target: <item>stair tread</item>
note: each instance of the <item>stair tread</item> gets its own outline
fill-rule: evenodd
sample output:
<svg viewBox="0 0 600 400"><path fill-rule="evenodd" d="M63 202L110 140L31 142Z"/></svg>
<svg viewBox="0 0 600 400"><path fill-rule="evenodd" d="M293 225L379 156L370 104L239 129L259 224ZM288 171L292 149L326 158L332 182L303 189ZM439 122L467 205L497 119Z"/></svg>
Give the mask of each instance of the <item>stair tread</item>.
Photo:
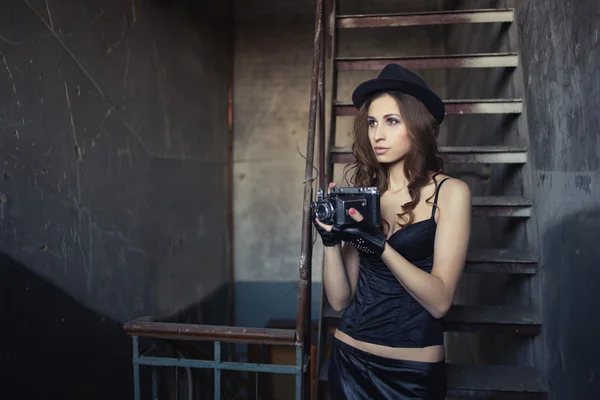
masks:
<svg viewBox="0 0 600 400"><path fill-rule="evenodd" d="M472 205L480 207L495 206L513 206L528 207L532 206L531 200L521 196L472 196Z"/></svg>
<svg viewBox="0 0 600 400"><path fill-rule="evenodd" d="M440 146L439 149L441 154L448 153L510 153L527 152L528 150L527 146ZM332 146L330 152L333 153L352 153L351 146Z"/></svg>
<svg viewBox="0 0 600 400"><path fill-rule="evenodd" d="M472 206L477 207L532 207L532 201L526 197L520 196L472 196L471 200Z"/></svg>
<svg viewBox="0 0 600 400"><path fill-rule="evenodd" d="M453 305L444 318L445 322L475 323L506 324L541 325L541 321L535 309L531 307L517 306L480 306L458 305Z"/></svg>
<svg viewBox="0 0 600 400"><path fill-rule="evenodd" d="M496 273L519 274L532 275L537 273L537 258L532 252L525 250L487 249L475 249L469 251L465 265L464 273Z"/></svg>
<svg viewBox="0 0 600 400"><path fill-rule="evenodd" d="M488 98L484 99L445 99L442 101L446 104L465 104L478 103L491 104L514 103L521 103L524 101L521 99L512 98L504 99L491 99ZM354 107L352 103L344 102L334 102L334 105L341 107L346 106L350 106Z"/></svg>
<svg viewBox="0 0 600 400"><path fill-rule="evenodd" d="M510 23L514 22L514 8L505 8L501 9L478 9L462 10L404 13L376 14L340 15L336 16L336 26L339 28L364 28L389 27L449 24L478 23Z"/></svg>
<svg viewBox="0 0 600 400"><path fill-rule="evenodd" d="M447 375L448 395L452 394L461 396L461 392L472 391L496 392L541 393L546 393L548 390L540 372L534 368L521 366L497 365L479 365L446 363ZM325 383L328 379L328 372L331 358L327 357L322 363L319 374L319 380Z"/></svg>
<svg viewBox="0 0 600 400"><path fill-rule="evenodd" d="M440 11L421 12L405 13L391 13L387 14L383 13L375 14L356 14L336 15L336 18L340 19L351 18L361 18L384 17L409 16L430 15L461 15L481 13L483 12L488 13L496 13L513 12L515 8L491 8L487 9L472 9L462 10Z"/></svg>
<svg viewBox="0 0 600 400"><path fill-rule="evenodd" d="M517 366L493 365L470 365L450 364L449 362L447 371L448 375L449 389L454 390L474 390L508 392L524 392L543 393L547 392L547 388L539 371L531 367Z"/></svg>
<svg viewBox="0 0 600 400"><path fill-rule="evenodd" d="M525 250L491 249L473 249L468 252L464 271L467 273L498 273L519 274L532 275L537 273L537 257L531 251Z"/></svg>
<svg viewBox="0 0 600 400"><path fill-rule="evenodd" d="M477 57L483 58L488 57L495 57L502 56L500 57L518 56L518 53L514 52L507 52L505 53L486 53L464 54L435 55L407 56L387 56L377 57L379 56L371 57L336 57L335 60L340 61L352 61L375 60L390 60L413 59L424 59L447 58L447 59L454 58Z"/></svg>
<svg viewBox="0 0 600 400"><path fill-rule="evenodd" d="M532 204L531 200L525 197L521 196L472 196L471 201L473 207L510 207L531 208Z"/></svg>
<svg viewBox="0 0 600 400"><path fill-rule="evenodd" d="M446 115L452 115L488 114L520 114L523 109L523 103L522 99L450 99L442 100L446 107ZM352 103L339 102L334 102L335 112L335 116L355 116L358 111Z"/></svg>
<svg viewBox="0 0 600 400"><path fill-rule="evenodd" d="M445 323L487 324L528 325L541 325L541 321L535 310L531 307L517 306L489 306L453 305L444 318ZM343 315L343 311L336 311L327 303L324 313L325 317L338 319Z"/></svg>
<svg viewBox="0 0 600 400"><path fill-rule="evenodd" d="M490 249L473 249L468 252L465 265L465 273L495 273L522 274L531 275L536 273L538 260L536 256L533 252L526 250Z"/></svg>
<svg viewBox="0 0 600 400"><path fill-rule="evenodd" d="M446 164L470 164L474 163L483 164L526 164L528 157L528 150L526 146L443 146L439 148L440 154ZM351 164L355 159L350 146L344 147L332 147L330 151L331 155L331 162L343 164Z"/></svg>
<svg viewBox="0 0 600 400"><path fill-rule="evenodd" d="M494 263L521 263L534 264L538 262L536 255L532 252L527 250L499 249L473 249L469 251L467 258L467 263L475 263L479 262Z"/></svg>
<svg viewBox="0 0 600 400"><path fill-rule="evenodd" d="M449 68L513 68L517 67L519 62L518 53L488 53L484 54L467 54L461 55L457 54L445 55L423 56L375 57L339 57L335 59L335 66L338 71L346 71L367 70L376 71L382 69L389 63L399 63L410 69L419 69L436 68L440 69Z"/></svg>

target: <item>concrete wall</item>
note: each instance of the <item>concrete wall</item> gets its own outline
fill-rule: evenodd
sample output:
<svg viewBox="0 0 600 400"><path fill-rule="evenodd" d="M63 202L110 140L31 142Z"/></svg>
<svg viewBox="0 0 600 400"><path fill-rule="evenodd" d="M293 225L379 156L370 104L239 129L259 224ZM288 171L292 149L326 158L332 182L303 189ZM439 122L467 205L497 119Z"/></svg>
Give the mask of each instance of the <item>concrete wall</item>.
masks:
<svg viewBox="0 0 600 400"><path fill-rule="evenodd" d="M263 326L272 318L295 320L297 303L297 286L300 248L303 186L305 161L302 157L306 150L315 12L315 2L265 0L249 2L236 1L234 123L235 227L236 325ZM443 28L380 29L376 30L348 30L340 36L339 56L424 54L444 53ZM342 1L338 14L352 14L368 12L395 12L442 9L443 1L366 2L360 1ZM349 100L353 88L363 80L377 75L376 71L339 74L338 100ZM317 317L321 275L321 243L318 237L313 255L313 317ZM446 82L442 71L422 71L423 75L443 96ZM351 134L351 118L338 118L338 145L347 144Z"/></svg>
<svg viewBox="0 0 600 400"><path fill-rule="evenodd" d="M300 153L305 154L306 150L314 13L313 4L289 1L236 1L235 16L234 111L234 224L236 299L236 324L243 326L264 326L270 318L295 318L300 247L304 161Z"/></svg>
<svg viewBox="0 0 600 400"><path fill-rule="evenodd" d="M600 125L600 72L599 33L600 3L593 0L583 0L575 2L530 0L519 5L520 46L523 54L531 143L531 160L534 169L535 195L535 213L538 226L545 312L544 323L547 339L547 366L554 399L576 398L581 399L596 398L600 390L598 375L600 321L597 317L600 301L597 290L600 285L600 253L597 237L600 230L600 145L598 129Z"/></svg>
<svg viewBox="0 0 600 400"><path fill-rule="evenodd" d="M2 397L27 398L77 398L130 398L132 389L130 360L131 344L120 327L125 320L144 315L217 323L225 323L227 267L226 182L227 43L229 26L225 3L145 0L115 2L102 0L76 1L4 0L0 17L0 144L3 176L0 180L0 250L2 330Z"/></svg>

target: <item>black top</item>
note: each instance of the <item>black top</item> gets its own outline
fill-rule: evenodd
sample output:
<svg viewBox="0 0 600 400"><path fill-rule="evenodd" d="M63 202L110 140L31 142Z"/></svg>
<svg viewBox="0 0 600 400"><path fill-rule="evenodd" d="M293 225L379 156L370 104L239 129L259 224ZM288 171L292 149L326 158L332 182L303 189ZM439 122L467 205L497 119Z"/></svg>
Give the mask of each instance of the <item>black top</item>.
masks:
<svg viewBox="0 0 600 400"><path fill-rule="evenodd" d="M380 258L360 253L360 268L358 284L355 296L343 315L338 329L356 340L392 347L419 348L443 344L443 329L442 322L435 318L410 295ZM388 240L390 246L415 266L430 274L433 266L436 226L434 205L431 218L407 226L393 233ZM433 204L437 204L439 190L446 178L438 186Z"/></svg>

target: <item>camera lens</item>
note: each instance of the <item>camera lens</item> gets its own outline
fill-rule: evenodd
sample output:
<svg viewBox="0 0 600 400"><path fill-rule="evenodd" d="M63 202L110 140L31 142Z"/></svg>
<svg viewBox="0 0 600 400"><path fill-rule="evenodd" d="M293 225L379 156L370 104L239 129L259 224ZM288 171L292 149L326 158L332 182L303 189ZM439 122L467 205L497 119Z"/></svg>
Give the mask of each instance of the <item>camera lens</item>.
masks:
<svg viewBox="0 0 600 400"><path fill-rule="evenodd" d="M333 220L334 211L333 207L329 201L322 201L317 203L315 211L316 216L320 221L324 223L328 223Z"/></svg>

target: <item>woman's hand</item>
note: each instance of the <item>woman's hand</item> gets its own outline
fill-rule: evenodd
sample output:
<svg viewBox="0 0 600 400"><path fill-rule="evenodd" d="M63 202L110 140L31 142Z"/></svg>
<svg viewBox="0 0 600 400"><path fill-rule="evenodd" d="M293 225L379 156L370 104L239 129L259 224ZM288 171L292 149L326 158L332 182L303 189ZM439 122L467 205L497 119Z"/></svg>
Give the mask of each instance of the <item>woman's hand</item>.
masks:
<svg viewBox="0 0 600 400"><path fill-rule="evenodd" d="M336 233L331 231L331 226L325 225L320 222L317 217L313 221L317 231L321 237L322 242L324 246L329 247L335 246L341 242L340 237Z"/></svg>
<svg viewBox="0 0 600 400"><path fill-rule="evenodd" d="M352 208L348 211L350 216L357 223L345 226L329 225L322 224L320 221L316 220L317 224L324 230L334 234L342 240L350 243L360 251L369 254L374 254L380 258L385 248L386 237L376 225L365 219L356 209Z"/></svg>
<svg viewBox="0 0 600 400"><path fill-rule="evenodd" d="M317 231L321 237L323 245L327 247L335 246L341 242L341 239L337 233L332 231L330 226L322 224L317 218L313 218L313 223L315 226ZM328 195L331 188L335 186L335 182L331 182L328 187Z"/></svg>

